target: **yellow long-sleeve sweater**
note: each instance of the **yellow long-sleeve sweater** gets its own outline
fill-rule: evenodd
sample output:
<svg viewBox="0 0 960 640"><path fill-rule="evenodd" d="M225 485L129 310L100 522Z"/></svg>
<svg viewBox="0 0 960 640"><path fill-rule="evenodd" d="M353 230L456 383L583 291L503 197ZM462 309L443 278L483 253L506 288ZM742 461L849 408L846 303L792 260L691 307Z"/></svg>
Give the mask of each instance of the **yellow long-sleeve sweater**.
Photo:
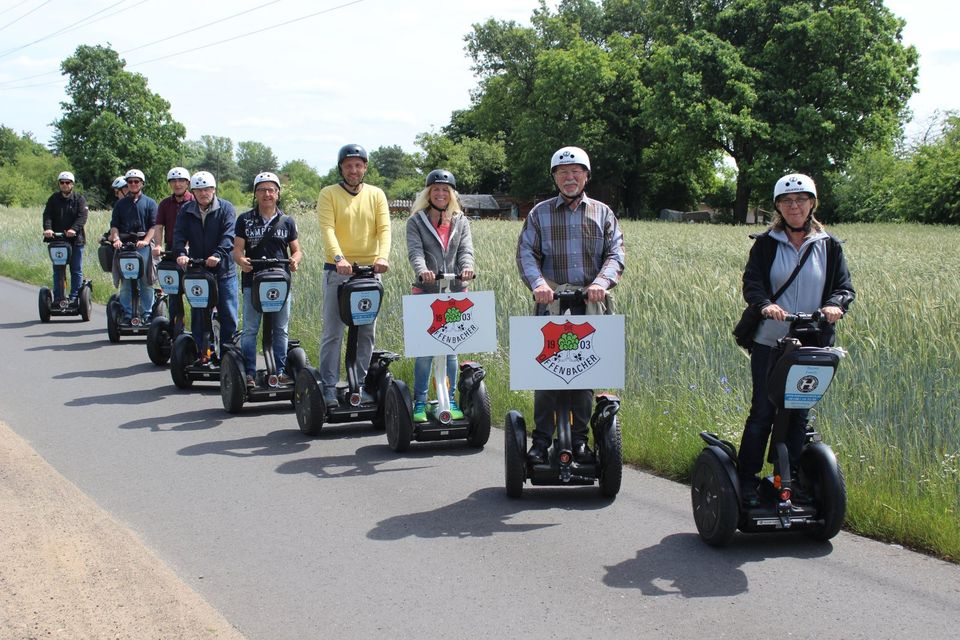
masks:
<svg viewBox="0 0 960 640"><path fill-rule="evenodd" d="M391 234L388 202L385 193L379 188L365 183L357 195L352 195L338 184L325 187L319 194L317 209L326 263L334 263L333 257L339 254L349 261L364 265L371 265L379 258L389 261Z"/></svg>

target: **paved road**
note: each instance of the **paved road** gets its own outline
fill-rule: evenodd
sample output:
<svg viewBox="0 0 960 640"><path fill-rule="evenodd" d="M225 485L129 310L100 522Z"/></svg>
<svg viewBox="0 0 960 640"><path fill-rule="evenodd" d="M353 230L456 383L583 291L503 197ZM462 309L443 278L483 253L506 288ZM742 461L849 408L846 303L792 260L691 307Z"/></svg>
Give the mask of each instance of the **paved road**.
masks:
<svg viewBox="0 0 960 640"><path fill-rule="evenodd" d="M100 306L89 324L62 319L43 325L37 320L35 288L0 278L0 416L58 470L140 536L176 572L251 639L276 640L325 637L458 638L637 638L754 638L776 636L835 638L953 638L960 618L960 567L844 533L825 545L792 536L738 536L729 548L717 551L700 543L691 518L688 487L629 470L618 499L604 502L595 488L528 488L519 502L504 496L501 431L495 431L487 448L478 452L453 443L414 445L406 456L392 454L383 435L367 425L331 425L318 440L301 437L289 406L258 405L233 418L223 412L217 391L180 392L172 385L168 371L148 363L143 340L108 344Z"/></svg>

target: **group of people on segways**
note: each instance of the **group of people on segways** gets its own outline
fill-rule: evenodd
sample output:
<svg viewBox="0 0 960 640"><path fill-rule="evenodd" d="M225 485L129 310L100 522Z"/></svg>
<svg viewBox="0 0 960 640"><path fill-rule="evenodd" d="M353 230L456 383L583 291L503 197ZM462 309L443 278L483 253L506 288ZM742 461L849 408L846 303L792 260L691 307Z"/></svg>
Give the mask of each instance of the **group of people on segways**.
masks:
<svg viewBox="0 0 960 640"><path fill-rule="evenodd" d="M141 267L134 278L119 277L121 325L141 326L150 320L153 257L168 259L181 271L181 290L194 289L216 303L216 328L209 307L191 305L191 333L176 338L184 344L178 366L216 368L226 355L231 380L222 388L225 409L236 410L245 400L284 399L292 401L301 430L315 436L324 423L369 420L382 429L386 419L391 448L399 451L433 425L447 426L486 412L486 432L442 430L482 446L489 432L489 400L482 385L483 369L475 363L459 363L456 354L415 357L413 395L388 370L398 354L375 350L376 320L383 296L382 277L390 269L391 223L385 192L364 182L369 159L363 146L348 143L338 151L339 183L322 189L317 207L324 250L323 299L319 367L312 367L288 330L292 300L290 278L303 260L296 223L279 208L281 180L267 171L254 178L255 206L237 219L233 205L217 196L215 176L205 171L190 175L178 166L167 175L173 194L159 219L156 203L142 192L145 176L134 168L113 184L119 196L105 241L118 251L135 252ZM734 334L750 355L753 395L739 449L707 431L700 434L707 445L695 463L692 490L694 517L700 535L710 544L725 544L734 531L805 530L824 540L836 534L843 522L846 498L842 472L810 420L809 410L824 396L844 352L834 347L834 327L856 297L840 242L816 219L817 189L809 175L787 174L777 181L773 191L776 214L769 229L755 236L743 276L743 294L748 306ZM543 360L577 347L576 321L612 315L612 294L626 266L623 234L612 208L584 193L591 176L590 158L581 147L562 147L552 155L549 169L559 195L536 204L525 220L515 251L519 273L534 298L534 316L564 316L568 333L544 340ZM510 411L505 424L507 493L518 498L524 484L599 484L605 496L619 492L622 463L619 398L607 392L594 396L587 375L581 382L534 390L532 444L526 449L527 428L520 412ZM408 258L415 277L412 295L463 295L476 274L470 223L461 208L453 173L440 169L429 172L406 226ZM86 203L73 192L73 175L64 171L44 211L44 237L72 240L70 295L65 296L64 269L54 269L53 304L72 304L83 288L81 266ZM240 265L244 304L244 327L237 347L238 293L235 265ZM265 369L257 368L256 340L262 326ZM346 383L340 380L343 331L347 330ZM773 474L759 479L768 445ZM191 273L206 283L187 287ZM114 274L124 271L119 256L114 259ZM437 399L428 401L431 375ZM483 388L481 400L468 394Z"/></svg>

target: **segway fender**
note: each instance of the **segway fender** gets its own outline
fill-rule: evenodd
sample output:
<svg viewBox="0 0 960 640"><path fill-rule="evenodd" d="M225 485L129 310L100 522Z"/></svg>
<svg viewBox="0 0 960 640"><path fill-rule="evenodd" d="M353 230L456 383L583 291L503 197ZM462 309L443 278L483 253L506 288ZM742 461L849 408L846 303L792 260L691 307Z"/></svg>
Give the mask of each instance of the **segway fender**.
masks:
<svg viewBox="0 0 960 640"><path fill-rule="evenodd" d="M511 424L515 424L517 426L512 430L512 434L516 442L517 450L523 454L526 452L526 439L525 422L522 416L516 410L511 410L509 414L516 414L513 421L508 418L505 422L505 427L509 429Z"/></svg>
<svg viewBox="0 0 960 640"><path fill-rule="evenodd" d="M704 448L704 451L708 451L714 455L719 460L726 472L732 486L733 486L738 504L742 503L742 496L736 464L727 451L722 446L710 445Z"/></svg>

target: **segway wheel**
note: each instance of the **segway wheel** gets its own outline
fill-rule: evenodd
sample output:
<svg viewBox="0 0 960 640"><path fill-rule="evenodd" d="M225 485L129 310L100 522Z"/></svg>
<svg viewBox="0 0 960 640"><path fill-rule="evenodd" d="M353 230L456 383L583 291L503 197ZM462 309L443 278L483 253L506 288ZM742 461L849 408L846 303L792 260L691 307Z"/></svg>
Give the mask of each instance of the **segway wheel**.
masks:
<svg viewBox="0 0 960 640"><path fill-rule="evenodd" d="M323 400L322 387L318 371L314 368L309 366L302 369L296 376L294 396L294 406L300 431L306 435L315 436L319 435L322 428L326 412L326 407Z"/></svg>
<svg viewBox="0 0 960 640"><path fill-rule="evenodd" d="M171 329L171 324L167 317L154 317L149 326L146 343L149 359L155 364L159 366L165 365L170 359L173 339Z"/></svg>
<svg viewBox="0 0 960 640"><path fill-rule="evenodd" d="M113 295L109 300L106 308L107 322L107 328L108 338L111 343L119 343L120 339L120 324L123 313L122 307L117 296Z"/></svg>
<svg viewBox="0 0 960 640"><path fill-rule="evenodd" d="M596 443L599 471L599 487L602 495L610 499L617 495L621 487L623 467L622 434L618 418L614 415L608 428L608 432L600 439Z"/></svg>
<svg viewBox="0 0 960 640"><path fill-rule="evenodd" d="M246 391L244 372L242 368L242 362L238 362L237 357L231 349L224 352L221 364L220 377L220 383L221 397L224 408L228 413L235 414L240 412L244 403Z"/></svg>
<svg viewBox="0 0 960 640"><path fill-rule="evenodd" d="M845 518L846 506L846 494L845 479L832 451L826 444L814 443L806 446L801 455L801 482L807 485L814 498L822 524L804 532L811 538L822 541L826 541L836 536L842 527Z"/></svg>
<svg viewBox="0 0 960 640"><path fill-rule="evenodd" d="M505 487L508 496L512 498L521 498L526 477L526 428L524 419L519 412L512 410L507 413L504 429L505 443L504 449L505 453Z"/></svg>
<svg viewBox="0 0 960 640"><path fill-rule="evenodd" d="M694 518L700 537L710 546L723 546L729 543L736 529L739 516L739 507L735 490L725 468L715 453L707 449L700 454L695 462L692 479L691 495Z"/></svg>
<svg viewBox="0 0 960 640"><path fill-rule="evenodd" d="M305 350L299 346L288 350L286 363L285 367L287 375L295 379L301 370L307 367L309 363Z"/></svg>
<svg viewBox="0 0 960 640"><path fill-rule="evenodd" d="M389 447L394 451L399 453L408 450L413 434L412 407L409 402L409 394L404 383L398 380L393 380L387 389L384 401L384 423Z"/></svg>
<svg viewBox="0 0 960 640"><path fill-rule="evenodd" d="M168 317L168 307L166 299L166 296L155 298L151 313L152 318L163 317Z"/></svg>
<svg viewBox="0 0 960 640"><path fill-rule="evenodd" d="M51 316L50 307L52 303L52 294L49 288L44 287L39 290L38 306L39 318L43 324L50 321Z"/></svg>
<svg viewBox="0 0 960 640"><path fill-rule="evenodd" d="M180 335L174 340L171 352L170 365L171 377L176 387L182 389L187 389L193 386L193 381L187 376L187 367L194 363L198 358L198 351L196 343L191 335L185 333Z"/></svg>
<svg viewBox="0 0 960 640"><path fill-rule="evenodd" d="M467 439L468 446L483 449L489 438L491 427L491 403L484 382L480 381L477 388L474 392L470 418L470 427Z"/></svg>
<svg viewBox="0 0 960 640"><path fill-rule="evenodd" d="M92 313L92 306L91 287L89 284L86 286L82 286L80 290L78 298L79 306L79 311L82 321L86 322L89 321Z"/></svg>

